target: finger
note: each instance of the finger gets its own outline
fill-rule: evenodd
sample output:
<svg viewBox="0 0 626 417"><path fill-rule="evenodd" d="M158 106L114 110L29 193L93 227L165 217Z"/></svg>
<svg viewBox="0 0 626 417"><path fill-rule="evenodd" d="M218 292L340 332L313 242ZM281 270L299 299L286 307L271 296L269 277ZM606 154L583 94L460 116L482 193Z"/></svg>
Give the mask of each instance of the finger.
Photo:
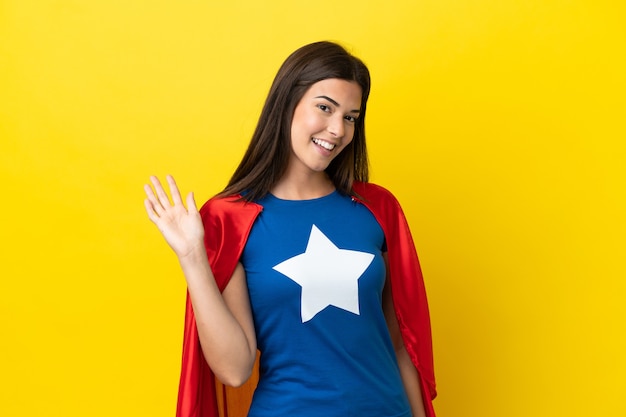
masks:
<svg viewBox="0 0 626 417"><path fill-rule="evenodd" d="M168 196L160 182L156 176L151 176L150 179L153 185L156 192L156 196L157 196L159 201L163 207L164 208L171 206L171 203Z"/></svg>
<svg viewBox="0 0 626 417"><path fill-rule="evenodd" d="M151 202L147 199L144 200L144 205L149 218L152 222L156 224L159 218L159 217L155 211L152 202Z"/></svg>
<svg viewBox="0 0 626 417"><path fill-rule="evenodd" d="M191 213L197 213L198 211L193 192L191 192L187 195L186 199L188 211Z"/></svg>
<svg viewBox="0 0 626 417"><path fill-rule="evenodd" d="M174 205L181 205L183 204L181 195L176 183L174 179L171 175L167 175L166 177Z"/></svg>
<svg viewBox="0 0 626 417"><path fill-rule="evenodd" d="M144 186L144 190L146 194L147 198L147 200L151 205L152 211L153 211L159 216L163 213L164 209L158 199L154 193L153 188L146 184Z"/></svg>

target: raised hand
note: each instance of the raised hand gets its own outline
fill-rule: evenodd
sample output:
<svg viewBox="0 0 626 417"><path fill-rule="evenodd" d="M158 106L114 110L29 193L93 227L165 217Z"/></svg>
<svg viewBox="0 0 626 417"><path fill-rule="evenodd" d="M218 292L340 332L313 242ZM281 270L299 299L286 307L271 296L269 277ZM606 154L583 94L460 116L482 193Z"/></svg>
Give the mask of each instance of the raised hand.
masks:
<svg viewBox="0 0 626 417"><path fill-rule="evenodd" d="M183 258L199 248L203 248L204 229L192 192L188 194L186 198L187 208L184 204L177 186L172 176L168 175L166 178L171 195L171 201L157 177L151 175L150 180L154 189L149 184L143 185L147 198L143 201L149 218L158 228L167 242L179 258Z"/></svg>

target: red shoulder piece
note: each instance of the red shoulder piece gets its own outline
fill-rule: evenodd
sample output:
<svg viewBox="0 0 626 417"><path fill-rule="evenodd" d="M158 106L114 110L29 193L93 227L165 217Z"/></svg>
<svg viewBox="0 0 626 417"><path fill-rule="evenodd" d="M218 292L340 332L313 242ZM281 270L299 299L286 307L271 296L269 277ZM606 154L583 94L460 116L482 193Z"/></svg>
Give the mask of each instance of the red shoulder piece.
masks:
<svg viewBox="0 0 626 417"><path fill-rule="evenodd" d="M244 203L235 197L210 199L200 210L205 230L205 245L210 265L220 291L223 291L234 271L255 218L261 210L261 206L251 203ZM181 373L179 387L177 410L176 417L218 417L217 399L214 375L204 358L200 344L195 319L189 294L187 295Z"/></svg>
<svg viewBox="0 0 626 417"><path fill-rule="evenodd" d="M400 329L406 349L418 372L427 417L435 417L432 401L436 396L436 389L434 371L430 319L425 287L417 254L409 227L399 202L388 190L374 184L355 182L353 186L354 191L362 198L358 199L372 212L384 231L387 247L393 300Z"/></svg>

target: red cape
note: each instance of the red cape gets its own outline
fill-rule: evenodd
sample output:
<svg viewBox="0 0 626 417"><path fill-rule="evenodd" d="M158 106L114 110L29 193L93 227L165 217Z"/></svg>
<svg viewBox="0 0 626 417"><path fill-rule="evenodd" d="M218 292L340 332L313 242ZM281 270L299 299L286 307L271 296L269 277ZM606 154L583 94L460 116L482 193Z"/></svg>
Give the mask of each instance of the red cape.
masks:
<svg viewBox="0 0 626 417"><path fill-rule="evenodd" d="M387 247L393 300L400 329L406 349L418 372L427 417L436 417L431 401L436 397L429 312L424 284L417 255L407 221L397 200L388 190L374 184L355 182L352 189L361 197L356 200L362 203L372 212L384 231ZM212 198L200 210L205 230L205 244L210 265L220 291L224 290L237 265L253 224L262 207L254 203L244 203L236 197ZM204 359L199 340L192 306L187 293L182 365L178 396L177 417L219 417L215 377Z"/></svg>

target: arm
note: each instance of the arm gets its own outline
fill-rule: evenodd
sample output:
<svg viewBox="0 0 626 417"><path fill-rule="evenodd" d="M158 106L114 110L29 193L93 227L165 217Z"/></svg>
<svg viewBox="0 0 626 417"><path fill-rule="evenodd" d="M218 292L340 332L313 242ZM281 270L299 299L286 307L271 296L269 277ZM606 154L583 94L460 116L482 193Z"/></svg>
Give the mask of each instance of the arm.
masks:
<svg viewBox="0 0 626 417"><path fill-rule="evenodd" d="M201 219L191 193L187 197L187 209L183 203L179 191L172 177L168 176L167 180L170 188L173 204L171 204L167 195L157 178L151 176L154 192L148 184L144 187L147 196L145 206L149 217L157 226L177 256L186 280L197 324L199 337L205 359L218 378L226 385L238 386L244 383L250 375L256 355L256 340L243 267L239 264L223 293L219 291L209 264L203 242L204 230Z"/></svg>
<svg viewBox="0 0 626 417"><path fill-rule="evenodd" d="M389 281L387 278L383 292L383 310L387 323L395 350L399 368L404 387L408 397L412 412L413 417L424 417L426 416L421 389L419 385L419 376L415 367L411 361L409 356L405 348L399 328L393 304ZM384 254L385 263L387 267L387 277L389 275L387 255Z"/></svg>

